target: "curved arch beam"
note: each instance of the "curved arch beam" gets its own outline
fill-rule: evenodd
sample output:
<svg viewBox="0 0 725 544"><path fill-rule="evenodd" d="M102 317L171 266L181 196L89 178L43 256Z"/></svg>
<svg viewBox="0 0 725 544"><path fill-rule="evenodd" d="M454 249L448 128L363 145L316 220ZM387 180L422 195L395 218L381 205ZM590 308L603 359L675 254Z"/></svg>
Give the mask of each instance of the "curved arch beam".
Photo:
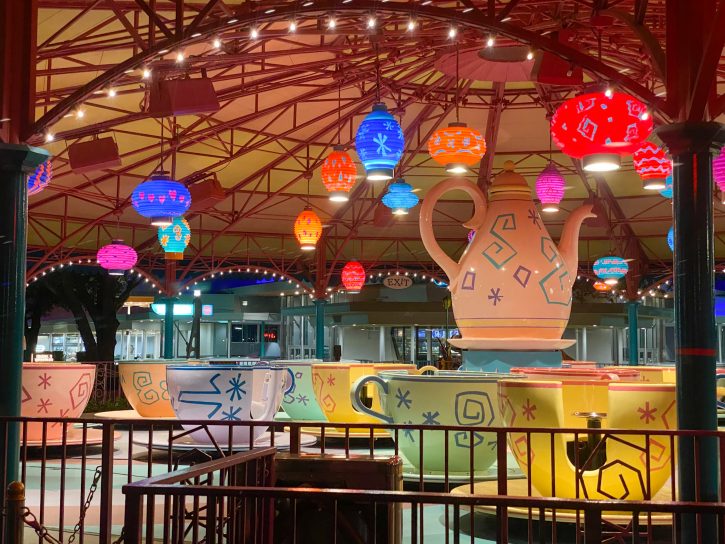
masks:
<svg viewBox="0 0 725 544"><path fill-rule="evenodd" d="M324 0L306 7L295 4L279 9L271 14L262 13L239 15L233 24L220 20L194 29L200 36L189 36L189 26L176 38L171 38L158 42L152 47L137 54L100 75L62 100L38 120L23 139L31 141L95 92L111 84L126 71L135 69L156 56L163 50L169 50L201 41L222 30L237 29L253 22L257 24L272 22L303 14L325 14L331 11L338 13L350 12L361 13L375 12L409 15L451 23L505 36L517 41L554 54L620 86L658 110L666 113L665 102L639 83L622 75L618 70L573 48L546 37L484 15L476 10L466 13L449 8L438 8L431 6L412 7L408 4L380 3L376 1L359 0L353 5L340 4L337 0Z"/></svg>
<svg viewBox="0 0 725 544"><path fill-rule="evenodd" d="M605 15L609 15L619 20L627 25L636 35L641 41L648 53L656 73L664 82L666 75L666 56L660 44L653 34L643 25L637 23L635 17L619 9L605 9L599 13Z"/></svg>
<svg viewBox="0 0 725 544"><path fill-rule="evenodd" d="M288 273L283 273L276 269L260 266L245 267L239 266L229 266L212 270L198 276L191 278L184 284L179 287L179 292L189 290L200 282L216 277L217 275L221 276L225 275L255 273L264 275L271 274L273 278L277 275L282 278L295 283L295 289L303 290L305 294L310 294L314 291L306 285L303 281ZM280 281L279 283L287 286Z"/></svg>

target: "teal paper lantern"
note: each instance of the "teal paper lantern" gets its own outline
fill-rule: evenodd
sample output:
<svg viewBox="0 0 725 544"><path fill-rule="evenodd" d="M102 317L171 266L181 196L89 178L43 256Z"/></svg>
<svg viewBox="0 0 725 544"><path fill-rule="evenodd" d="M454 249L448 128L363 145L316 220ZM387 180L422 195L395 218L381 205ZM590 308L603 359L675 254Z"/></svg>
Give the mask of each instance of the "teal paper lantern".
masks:
<svg viewBox="0 0 725 544"><path fill-rule="evenodd" d="M670 175L666 177L665 182L665 189L661 190L660 193L664 198L673 199L673 177L671 173Z"/></svg>
<svg viewBox="0 0 725 544"><path fill-rule="evenodd" d="M399 124L387 110L385 104L379 103L373 106L372 112L366 116L358 128L355 139L355 145L357 153L366 170L366 178L370 181L385 181L393 178L394 170L403 153L404 147L404 134Z"/></svg>
<svg viewBox="0 0 725 544"><path fill-rule="evenodd" d="M625 276L628 271L628 265L626 261L620 257L614 256L605 256L596 260L593 266L593 270L596 276L603 280L607 285L616 285L619 279Z"/></svg>
<svg viewBox="0 0 725 544"><path fill-rule="evenodd" d="M383 196L382 201L385 206L392 209L394 215L404 215L409 213L409 209L417 205L419 201L418 196L413 191L412 186L400 179L396 182L391 184L388 188L388 192Z"/></svg>
<svg viewBox="0 0 725 544"><path fill-rule="evenodd" d="M187 221L182 217L176 217L169 226L158 228L158 239L160 244L164 250L166 260L182 260L184 252L190 241L191 235L191 230Z"/></svg>

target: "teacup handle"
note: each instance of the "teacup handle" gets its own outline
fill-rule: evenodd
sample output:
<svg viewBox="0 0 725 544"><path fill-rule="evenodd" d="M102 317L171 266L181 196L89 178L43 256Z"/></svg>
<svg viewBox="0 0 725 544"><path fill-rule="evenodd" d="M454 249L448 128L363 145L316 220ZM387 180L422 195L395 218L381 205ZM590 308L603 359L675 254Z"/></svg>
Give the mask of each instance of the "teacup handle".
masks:
<svg viewBox="0 0 725 544"><path fill-rule="evenodd" d="M288 388L284 391L284 395L286 395L290 394L295 390L296 386L296 381L294 373L288 366L286 369L287 371L289 380L285 380L285 386L288 382L290 384Z"/></svg>
<svg viewBox="0 0 725 544"><path fill-rule="evenodd" d="M388 385L381 377L374 375L364 376L355 381L351 389L351 403L356 411L366 414L381 420L387 423L393 423L393 419L385 414L376 411L364 405L361 397L363 389L369 381L373 383L386 395L388 392Z"/></svg>
<svg viewBox="0 0 725 544"><path fill-rule="evenodd" d="M431 372L435 374L440 370L436 367L432 365L426 365L422 367L412 370L411 373L417 375L422 375L426 372Z"/></svg>
<svg viewBox="0 0 725 544"><path fill-rule="evenodd" d="M279 405L275 403L270 401L268 392L268 396L265 411L259 418L254 418L255 420L260 421L270 421L274 418L278 411ZM288 374L292 381L292 385L286 389L284 394L288 394L286 393L295 387L295 379L293 374L289 368L287 368ZM286 379L284 384L283 382L283 388L286 384Z"/></svg>

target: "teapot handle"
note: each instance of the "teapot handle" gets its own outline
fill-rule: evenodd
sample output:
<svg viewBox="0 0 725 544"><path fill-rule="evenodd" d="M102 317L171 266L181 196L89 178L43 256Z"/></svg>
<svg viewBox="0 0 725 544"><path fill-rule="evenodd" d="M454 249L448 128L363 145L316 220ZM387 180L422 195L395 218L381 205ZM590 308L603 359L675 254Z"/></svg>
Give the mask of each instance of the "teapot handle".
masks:
<svg viewBox="0 0 725 544"><path fill-rule="evenodd" d="M441 267L448 277L451 287L457 280L460 266L442 250L436 240L433 230L433 212L436 204L443 194L449 191L458 189L467 193L472 198L474 205L474 215L462 226L475 229L480 227L484 220L486 213L486 201L483 192L474 184L464 178L457 179L451 178L436 185L426 194L421 207L420 218L420 230L423 243L426 249L433 259Z"/></svg>

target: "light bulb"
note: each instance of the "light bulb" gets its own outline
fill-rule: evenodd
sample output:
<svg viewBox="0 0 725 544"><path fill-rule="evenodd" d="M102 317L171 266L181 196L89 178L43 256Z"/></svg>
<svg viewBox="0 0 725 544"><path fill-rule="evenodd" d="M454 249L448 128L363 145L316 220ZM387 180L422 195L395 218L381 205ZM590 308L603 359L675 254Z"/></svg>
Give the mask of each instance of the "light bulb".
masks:
<svg viewBox="0 0 725 544"><path fill-rule="evenodd" d="M184 62L185 58L185 57L184 53L180 51L176 55L176 61L177 63L181 63Z"/></svg>
<svg viewBox="0 0 725 544"><path fill-rule="evenodd" d="M493 37L489 37L487 40L486 44L488 47L492 47L494 45L495 41Z"/></svg>
<svg viewBox="0 0 725 544"><path fill-rule="evenodd" d="M448 35L449 38L455 38L457 34L457 31L455 27L451 27L449 30Z"/></svg>
<svg viewBox="0 0 725 544"><path fill-rule="evenodd" d="M47 143L54 141L55 137L53 133L49 132L47 132L45 136L45 142L49 142Z"/></svg>
<svg viewBox="0 0 725 544"><path fill-rule="evenodd" d="M611 88L607 88L604 93L607 98L611 98L613 96L613 92Z"/></svg>
<svg viewBox="0 0 725 544"><path fill-rule="evenodd" d="M291 21L289 25L289 31L291 32L295 32L297 28L296 22L295 21Z"/></svg>
<svg viewBox="0 0 725 544"><path fill-rule="evenodd" d="M330 18L328 22L328 28L333 29L336 27L336 22L334 18Z"/></svg>
<svg viewBox="0 0 725 544"><path fill-rule="evenodd" d="M646 111L641 114L640 119L644 121L648 119L649 117L649 113Z"/></svg>
<svg viewBox="0 0 725 544"><path fill-rule="evenodd" d="M149 79L151 76L151 70L148 68L144 68L142 72L142 78L145 79Z"/></svg>
<svg viewBox="0 0 725 544"><path fill-rule="evenodd" d="M258 35L258 31L256 28L252 28L250 32L250 35L251 39L257 39L259 34Z"/></svg>
<svg viewBox="0 0 725 544"><path fill-rule="evenodd" d="M222 44L221 40L219 38L215 38L212 43L212 47L215 49L220 49L222 45Z"/></svg>
<svg viewBox="0 0 725 544"><path fill-rule="evenodd" d="M532 51L528 51L526 58L528 60L532 60L534 57L534 53Z"/></svg>
<svg viewBox="0 0 725 544"><path fill-rule="evenodd" d="M407 27L408 31L412 31L415 30L416 26L416 24L415 20L412 19L408 21Z"/></svg>
<svg viewBox="0 0 725 544"><path fill-rule="evenodd" d="M76 119L80 119L84 118L85 114L84 110L80 108L78 108L75 113L75 115Z"/></svg>
<svg viewBox="0 0 725 544"><path fill-rule="evenodd" d="M110 88L107 93L108 97L112 98L116 96L117 94L116 90L112 88Z"/></svg>
<svg viewBox="0 0 725 544"><path fill-rule="evenodd" d="M376 21L374 17L370 17L367 22L367 27L371 29L375 27L376 25Z"/></svg>

